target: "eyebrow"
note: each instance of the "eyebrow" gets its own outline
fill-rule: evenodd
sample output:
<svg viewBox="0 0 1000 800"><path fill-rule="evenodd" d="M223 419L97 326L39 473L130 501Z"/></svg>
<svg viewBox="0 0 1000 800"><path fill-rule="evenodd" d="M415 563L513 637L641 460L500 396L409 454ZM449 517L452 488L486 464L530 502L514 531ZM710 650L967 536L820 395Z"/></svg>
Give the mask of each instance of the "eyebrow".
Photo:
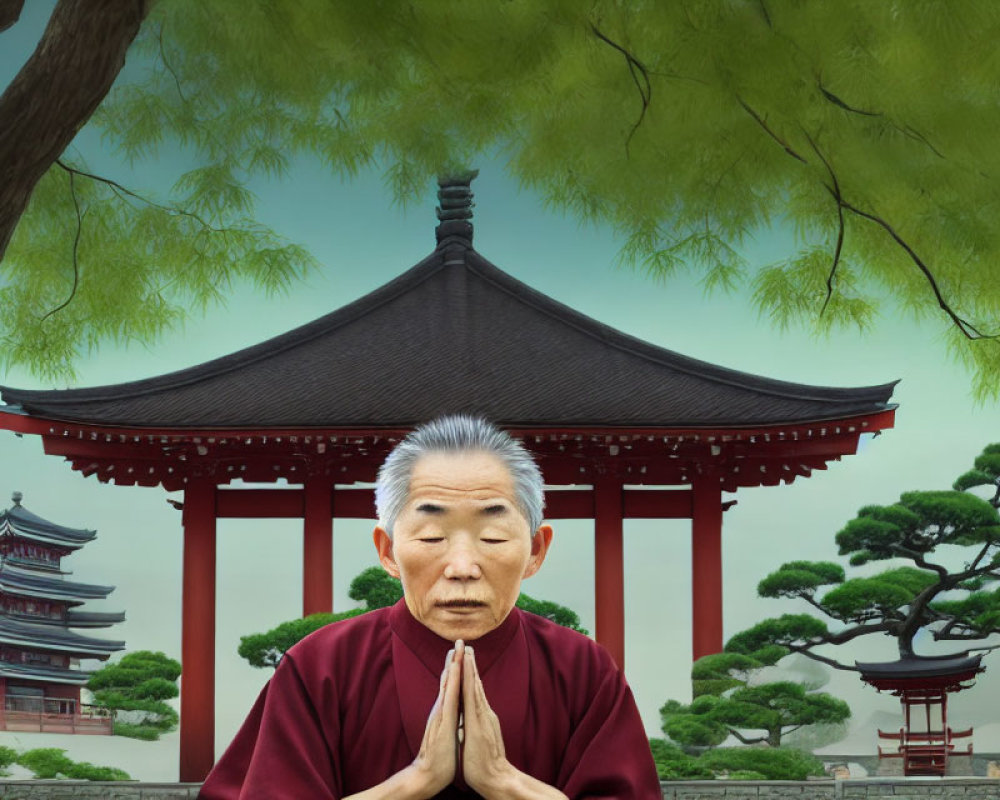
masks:
<svg viewBox="0 0 1000 800"><path fill-rule="evenodd" d="M503 503L492 503L480 509L479 513L491 516L507 514L508 509L508 505ZM428 502L423 502L416 507L416 511L432 515L442 514L446 512L446 508L436 503Z"/></svg>

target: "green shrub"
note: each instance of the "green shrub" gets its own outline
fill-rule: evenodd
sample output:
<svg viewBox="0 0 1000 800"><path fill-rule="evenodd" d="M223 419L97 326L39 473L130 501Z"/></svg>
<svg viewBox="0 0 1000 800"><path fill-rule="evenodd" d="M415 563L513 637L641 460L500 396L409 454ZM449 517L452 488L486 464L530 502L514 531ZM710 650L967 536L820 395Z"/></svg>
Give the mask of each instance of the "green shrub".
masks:
<svg viewBox="0 0 1000 800"><path fill-rule="evenodd" d="M57 777L61 774L65 775L68 769L75 763L65 755L65 750L58 748L35 748L24 752L18 756L17 763L34 772L36 779L52 779Z"/></svg>
<svg viewBox="0 0 1000 800"><path fill-rule="evenodd" d="M118 768L95 765L88 762L75 762L65 755L65 750L57 748L37 748L23 752L16 757L16 762L33 771L36 779L47 779L64 778L80 780L110 781L131 780L129 774Z"/></svg>
<svg viewBox="0 0 1000 800"><path fill-rule="evenodd" d="M700 765L699 760L683 752L680 748L664 739L650 739L650 746L659 777L663 780L711 780L714 776L710 770Z"/></svg>
<svg viewBox="0 0 1000 800"><path fill-rule="evenodd" d="M810 776L821 776L825 774L821 761L810 753L792 748L748 747L729 747L712 749L698 758L698 764L717 774L725 771L730 774L749 771L761 775L755 779L777 780L805 780Z"/></svg>
<svg viewBox="0 0 1000 800"><path fill-rule="evenodd" d="M0 775L7 775L10 773L7 769L10 765L16 763L18 755L14 749L0 745Z"/></svg>
<svg viewBox="0 0 1000 800"><path fill-rule="evenodd" d="M150 725L142 724L142 725L115 720L113 724L113 735L121 736L148 741L154 741L158 739L162 732L161 728Z"/></svg>
<svg viewBox="0 0 1000 800"><path fill-rule="evenodd" d="M78 780L103 781L126 781L131 779L129 774L119 768L95 765L88 762L74 762L65 774L68 778Z"/></svg>

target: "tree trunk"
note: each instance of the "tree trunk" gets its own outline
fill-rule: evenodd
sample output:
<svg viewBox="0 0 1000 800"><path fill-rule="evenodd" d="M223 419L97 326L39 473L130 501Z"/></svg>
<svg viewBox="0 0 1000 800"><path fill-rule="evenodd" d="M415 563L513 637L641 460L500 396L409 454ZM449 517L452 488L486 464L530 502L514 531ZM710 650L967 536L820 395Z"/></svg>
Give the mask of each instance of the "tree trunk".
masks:
<svg viewBox="0 0 1000 800"><path fill-rule="evenodd" d="M16 23L23 8L24 0L0 0L0 32L4 31Z"/></svg>
<svg viewBox="0 0 1000 800"><path fill-rule="evenodd" d="M106 95L124 64L126 51L136 35L152 0L59 0L38 47L0 98L0 228L0 260L39 180L63 152Z"/></svg>

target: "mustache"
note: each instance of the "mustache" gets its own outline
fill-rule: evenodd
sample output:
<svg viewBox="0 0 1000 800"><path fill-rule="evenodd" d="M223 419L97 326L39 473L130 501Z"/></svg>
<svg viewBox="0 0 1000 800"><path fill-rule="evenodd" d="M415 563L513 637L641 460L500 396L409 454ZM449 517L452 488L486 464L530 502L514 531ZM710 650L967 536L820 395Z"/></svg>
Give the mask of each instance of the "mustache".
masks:
<svg viewBox="0 0 1000 800"><path fill-rule="evenodd" d="M472 598L459 598L457 599L443 600L435 603L436 606L441 607L479 607L488 605L484 601Z"/></svg>

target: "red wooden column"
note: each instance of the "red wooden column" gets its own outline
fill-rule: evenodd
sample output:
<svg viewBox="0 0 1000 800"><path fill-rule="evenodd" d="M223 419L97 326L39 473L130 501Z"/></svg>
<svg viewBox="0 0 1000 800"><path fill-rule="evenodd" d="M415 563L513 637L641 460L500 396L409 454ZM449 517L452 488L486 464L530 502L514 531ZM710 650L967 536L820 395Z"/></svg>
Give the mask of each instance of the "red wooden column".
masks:
<svg viewBox="0 0 1000 800"><path fill-rule="evenodd" d="M183 514L184 542L183 553L182 640L182 689L180 699L180 781L197 782L204 780L214 763L216 556L216 485L209 480L199 479L188 484L185 490Z"/></svg>
<svg viewBox="0 0 1000 800"><path fill-rule="evenodd" d="M624 601L623 536L624 496L622 483L618 478L602 477L595 480L595 596L596 640L608 650L620 668L624 668Z"/></svg>
<svg viewBox="0 0 1000 800"><path fill-rule="evenodd" d="M723 643L722 519L721 487L717 475L697 476L693 482L692 555L692 601L693 659L722 651Z"/></svg>
<svg viewBox="0 0 1000 800"><path fill-rule="evenodd" d="M332 509L332 486L328 477L318 475L307 478L304 485L303 594L303 616L332 610L332 538L333 534Z"/></svg>

